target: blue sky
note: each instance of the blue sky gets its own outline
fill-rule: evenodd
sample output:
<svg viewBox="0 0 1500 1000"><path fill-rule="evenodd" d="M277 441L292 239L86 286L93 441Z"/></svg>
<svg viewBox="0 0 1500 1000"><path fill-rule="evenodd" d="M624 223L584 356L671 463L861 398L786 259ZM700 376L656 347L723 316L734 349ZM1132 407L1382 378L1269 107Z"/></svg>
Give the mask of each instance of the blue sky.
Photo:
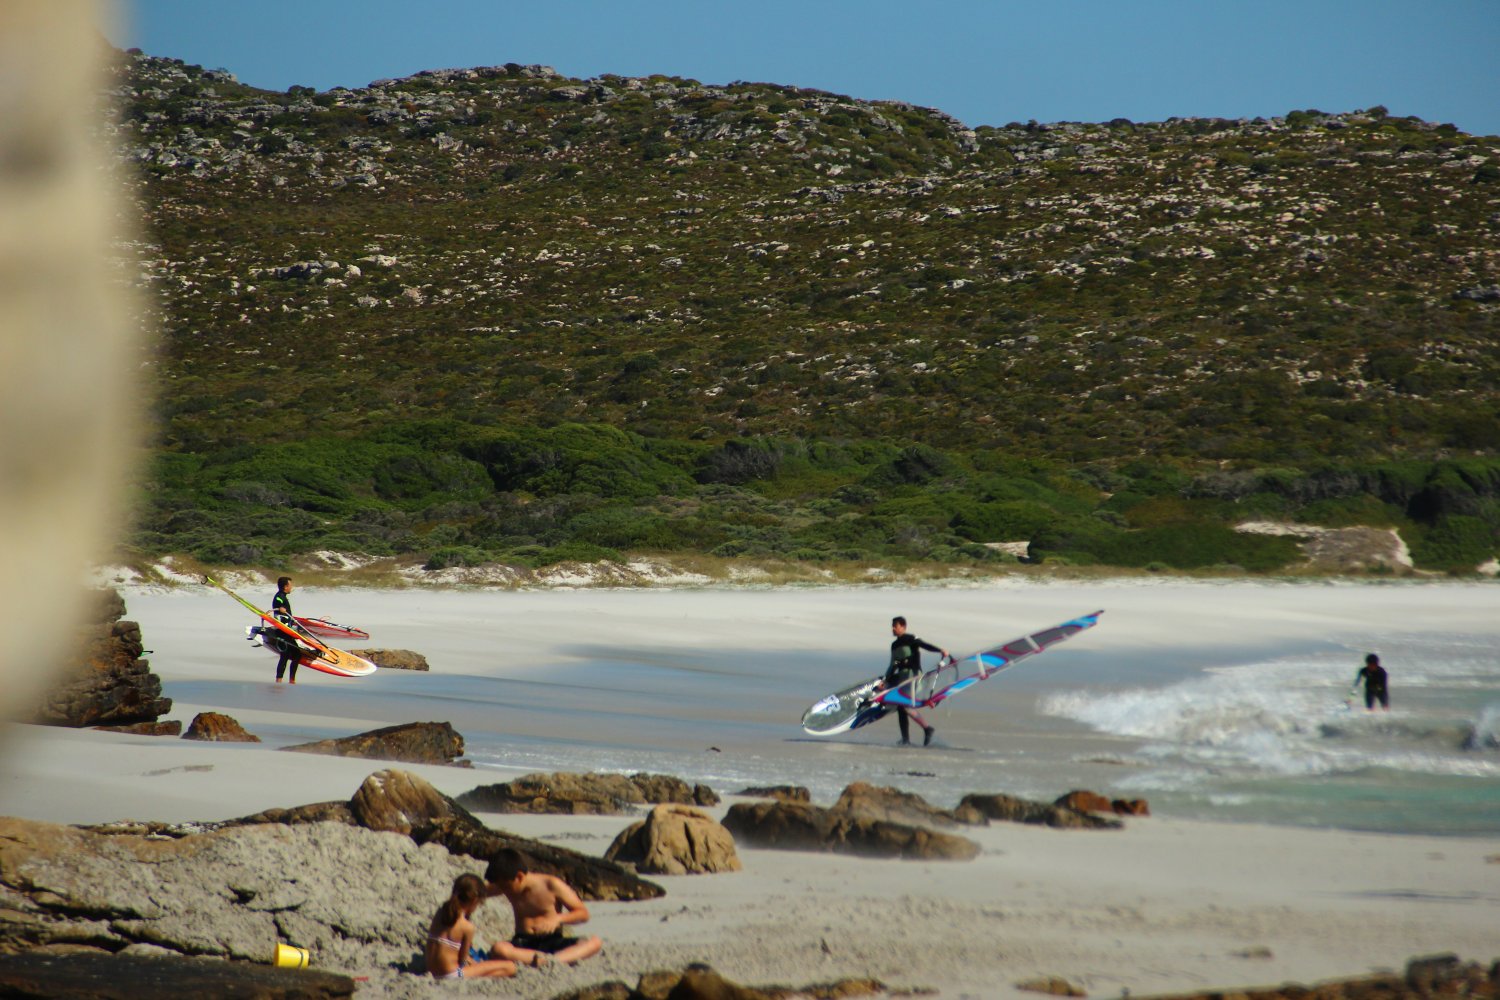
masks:
<svg viewBox="0 0 1500 1000"><path fill-rule="evenodd" d="M424 69L512 63L544 63L569 76L668 74L716 84L745 79L816 88L868 99L897 99L939 108L972 125L1026 121L1160 120L1172 116L1270 117L1296 108L1344 111L1384 104L1392 113L1451 123L1473 133L1500 134L1500 0L735 0L402 0L119 0L119 25L105 32L118 45L230 71L247 84L266 88L355 86Z"/></svg>

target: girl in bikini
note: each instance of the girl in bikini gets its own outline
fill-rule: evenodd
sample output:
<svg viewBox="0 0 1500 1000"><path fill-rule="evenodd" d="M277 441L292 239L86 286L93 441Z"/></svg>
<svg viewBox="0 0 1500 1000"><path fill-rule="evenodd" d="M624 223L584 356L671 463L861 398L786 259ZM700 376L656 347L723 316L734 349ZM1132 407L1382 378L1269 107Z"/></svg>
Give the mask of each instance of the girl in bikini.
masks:
<svg viewBox="0 0 1500 1000"><path fill-rule="evenodd" d="M495 977L511 977L517 973L517 962L502 958L481 958L471 950L476 927L471 918L485 897L483 880L473 874L465 874L456 879L450 897L438 910L431 923L425 950L426 970L436 979Z"/></svg>

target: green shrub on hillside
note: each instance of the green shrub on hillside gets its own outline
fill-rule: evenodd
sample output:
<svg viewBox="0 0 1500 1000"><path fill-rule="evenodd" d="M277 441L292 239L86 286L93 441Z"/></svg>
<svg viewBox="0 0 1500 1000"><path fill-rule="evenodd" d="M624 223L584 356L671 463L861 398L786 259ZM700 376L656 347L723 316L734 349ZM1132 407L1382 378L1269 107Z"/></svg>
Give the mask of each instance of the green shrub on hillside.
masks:
<svg viewBox="0 0 1500 1000"><path fill-rule="evenodd" d="M1443 516L1431 527L1419 533L1410 546L1413 561L1419 568L1457 572L1472 572L1479 566L1500 554L1500 533L1494 525L1478 517L1462 515Z"/></svg>

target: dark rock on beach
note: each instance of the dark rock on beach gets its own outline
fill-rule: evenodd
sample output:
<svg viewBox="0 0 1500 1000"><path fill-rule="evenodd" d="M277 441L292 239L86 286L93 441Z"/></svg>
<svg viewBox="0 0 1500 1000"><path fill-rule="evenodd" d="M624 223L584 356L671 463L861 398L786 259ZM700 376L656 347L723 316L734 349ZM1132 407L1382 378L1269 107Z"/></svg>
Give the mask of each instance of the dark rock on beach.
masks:
<svg viewBox="0 0 1500 1000"><path fill-rule="evenodd" d="M458 802L472 809L495 813L538 813L584 815L617 815L626 813L647 801L641 789L626 776L611 774L582 774L558 772L549 774L529 774L508 782L480 786L458 797Z"/></svg>
<svg viewBox="0 0 1500 1000"><path fill-rule="evenodd" d="M1121 821L1060 805L1032 801L999 794L966 796L954 811L934 807L919 796L897 789L857 782L846 787L833 808L825 809L795 800L737 804L725 815L724 824L736 838L757 846L861 854L883 857L965 859L977 856L977 845L965 838L930 829L960 824L983 825L999 820L1077 829L1119 829ZM1101 796L1079 802L1113 811L1113 806Z"/></svg>
<svg viewBox="0 0 1500 1000"><path fill-rule="evenodd" d="M1118 820L1078 811L1064 806L1033 801L1000 794L972 794L964 797L954 813L968 822L980 822L995 820L1041 825L1067 829L1119 829L1123 824Z"/></svg>
<svg viewBox="0 0 1500 1000"><path fill-rule="evenodd" d="M1409 961L1404 974L1391 972L1345 979L1323 981L1313 985L1292 984L1270 987L1155 996L1139 1000L1245 1000L1436 1000L1440 998L1492 998L1500 995L1500 959L1487 966L1473 962L1464 963L1455 954L1413 958Z"/></svg>
<svg viewBox="0 0 1500 1000"><path fill-rule="evenodd" d="M1053 805L1082 813L1114 813L1119 815L1150 816L1149 804L1143 799L1126 800L1122 799L1112 800L1098 793L1086 790L1074 790L1056 799Z"/></svg>
<svg viewBox="0 0 1500 1000"><path fill-rule="evenodd" d="M934 807L918 795L890 787L872 785L862 782L855 782L846 787L833 807L833 811L896 823L929 826L953 826L958 822L952 812Z"/></svg>
<svg viewBox="0 0 1500 1000"><path fill-rule="evenodd" d="M282 969L273 966L165 956L116 955L92 950L60 953L41 951L0 956L0 996L36 998L89 998L93 1000L134 1000L145 997L210 997L231 1000L325 1000L354 996L356 982L348 976L323 971Z"/></svg>
<svg viewBox="0 0 1500 1000"><path fill-rule="evenodd" d="M151 671L149 662L141 657L145 651L138 622L122 620L126 604L117 591L99 591L94 622L80 630L76 638L76 664L48 694L31 719L38 724L78 727L154 722L172 709L171 699L161 697L161 679Z"/></svg>
<svg viewBox="0 0 1500 1000"><path fill-rule="evenodd" d="M1055 976L1045 976L1031 979L1016 983L1016 988L1024 991L1041 993L1058 996L1077 997L1086 997L1087 993L1061 977Z"/></svg>
<svg viewBox="0 0 1500 1000"><path fill-rule="evenodd" d="M776 785L774 786L750 786L734 794L741 796L750 797L769 798L792 802L811 803L810 790L803 786L789 785Z"/></svg>
<svg viewBox="0 0 1500 1000"><path fill-rule="evenodd" d="M759 847L854 854L863 856L931 860L971 860L979 854L978 844L965 838L920 827L806 804L781 801L767 801L732 805L722 823L737 840Z"/></svg>
<svg viewBox="0 0 1500 1000"><path fill-rule="evenodd" d="M719 796L706 785L691 786L675 776L642 773L626 776L614 774L554 772L530 774L509 782L480 786L458 797L458 803L481 812L589 815L621 815L648 804L668 803L707 806L719 803Z"/></svg>
<svg viewBox="0 0 1500 1000"><path fill-rule="evenodd" d="M375 664L382 669L406 670L424 672L429 671L429 663L424 655L410 650L370 648L347 650L353 654L359 656Z"/></svg>
<svg viewBox="0 0 1500 1000"><path fill-rule="evenodd" d="M92 727L98 730L123 733L134 735L177 737L181 735L183 730L182 723L176 719L171 721L145 722L115 726L100 726Z"/></svg>
<svg viewBox="0 0 1500 1000"><path fill-rule="evenodd" d="M260 742L259 737L249 733L232 717L220 713L204 712L196 715L181 738L190 740L232 742Z"/></svg>
<svg viewBox="0 0 1500 1000"><path fill-rule="evenodd" d="M426 722L395 725L343 738L325 740L285 747L288 751L403 762L408 763L451 764L464 754L464 738L447 722Z"/></svg>
<svg viewBox="0 0 1500 1000"><path fill-rule="evenodd" d="M669 775L638 772L630 776L630 780L639 788L646 803L656 804L669 803L704 806L719 804L720 798L709 786L703 784L689 785L679 777Z"/></svg>

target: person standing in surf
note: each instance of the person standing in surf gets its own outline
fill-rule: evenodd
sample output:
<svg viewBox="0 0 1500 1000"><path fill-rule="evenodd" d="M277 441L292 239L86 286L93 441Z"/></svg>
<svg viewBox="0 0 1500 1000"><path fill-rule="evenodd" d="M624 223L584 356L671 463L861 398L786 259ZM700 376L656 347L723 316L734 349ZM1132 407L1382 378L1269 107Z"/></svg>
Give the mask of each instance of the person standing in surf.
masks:
<svg viewBox="0 0 1500 1000"><path fill-rule="evenodd" d="M897 616L892 619L891 631L894 637L891 647L890 664L878 690L887 690L921 674L920 650L939 652L943 658L949 657L946 650L926 642L907 632L907 623L905 617ZM924 731L923 746L930 745L936 728L928 725L914 709L896 705L901 736L900 745L910 746L909 718L914 718Z"/></svg>
<svg viewBox="0 0 1500 1000"><path fill-rule="evenodd" d="M281 683L290 664L290 683L294 685L299 662L300 650L294 641L284 633L277 632L272 638L277 642L276 649L281 653L276 668L275 683ZM292 579L288 576L283 576L278 579L276 593L271 602L271 615L291 628L295 625L289 598L293 588Z"/></svg>
<svg viewBox="0 0 1500 1000"><path fill-rule="evenodd" d="M1365 659L1365 665L1359 670L1354 681L1355 690L1363 681L1364 687L1364 699L1368 711L1373 711L1375 703L1378 699L1384 711L1389 711L1388 679L1386 671L1380 664L1379 657L1371 652Z"/></svg>

